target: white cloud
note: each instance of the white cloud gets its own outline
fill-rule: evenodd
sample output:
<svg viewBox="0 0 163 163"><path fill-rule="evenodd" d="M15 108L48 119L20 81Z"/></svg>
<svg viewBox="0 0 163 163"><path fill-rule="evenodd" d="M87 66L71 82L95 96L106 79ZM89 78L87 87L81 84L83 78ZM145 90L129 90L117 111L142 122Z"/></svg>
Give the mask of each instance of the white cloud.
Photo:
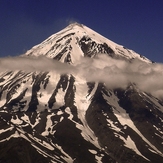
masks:
<svg viewBox="0 0 163 163"><path fill-rule="evenodd" d="M54 71L62 74L63 73L69 73L73 67L67 64L62 63L55 60L53 60L43 56L37 57L26 57L22 56L24 57L11 57L1 58L0 61L0 69L1 73L3 71L10 70L8 71L15 70L21 70L29 72L34 71Z"/></svg>
<svg viewBox="0 0 163 163"><path fill-rule="evenodd" d="M101 54L94 58L95 59L90 58L86 58L82 57L78 62L73 65L68 64L59 62L45 57L14 57L0 58L0 71L12 70L35 71L53 71L61 74L70 73L76 75L80 75L80 77L84 78L88 81L93 81L104 82L108 88L118 88L116 87L124 88L130 83L134 83L142 90L153 94L154 96L163 98L163 64L159 64L155 63L154 64L146 63L137 59L132 60L132 62L122 60L118 59L114 59L106 56L106 55Z"/></svg>
<svg viewBox="0 0 163 163"><path fill-rule="evenodd" d="M127 61L118 59L114 59L106 56L107 55L99 55L98 58L92 59L86 59L84 58L82 62L78 62L80 63L76 66L78 69L78 74L82 75L84 77L89 81L94 81L105 82L109 89L110 88L118 88L116 87L124 88L130 83L134 83L142 90L151 93L157 97L159 97L163 98L163 64L154 63L154 64L144 62L137 59L132 60L132 62Z"/></svg>

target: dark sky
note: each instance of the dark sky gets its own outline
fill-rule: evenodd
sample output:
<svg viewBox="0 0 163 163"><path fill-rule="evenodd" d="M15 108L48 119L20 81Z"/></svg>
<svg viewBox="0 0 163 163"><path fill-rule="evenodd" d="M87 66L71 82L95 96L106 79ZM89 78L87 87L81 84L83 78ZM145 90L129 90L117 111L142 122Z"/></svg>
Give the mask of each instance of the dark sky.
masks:
<svg viewBox="0 0 163 163"><path fill-rule="evenodd" d="M13 56L21 54L25 52L33 46L43 41L43 40L67 26L70 22L74 22L76 21L89 27L111 40L137 52L156 62L163 62L163 0L98 0L29 0L0 0L0 57L9 56Z"/></svg>

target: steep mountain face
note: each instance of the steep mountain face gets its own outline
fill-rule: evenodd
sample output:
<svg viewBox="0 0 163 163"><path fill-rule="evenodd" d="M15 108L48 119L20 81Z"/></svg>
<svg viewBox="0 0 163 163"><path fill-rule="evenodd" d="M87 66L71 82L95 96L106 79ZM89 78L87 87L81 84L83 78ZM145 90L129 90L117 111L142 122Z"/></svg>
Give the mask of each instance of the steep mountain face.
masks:
<svg viewBox="0 0 163 163"><path fill-rule="evenodd" d="M47 163L61 162L88 163L100 162L105 163L130 163L163 162L163 102L148 93L140 91L132 82L126 89L108 89L104 83L94 81L90 82L87 81L76 74L59 74L52 71L46 72L39 71L33 72L26 72L21 70L19 71L8 71L0 73L0 162L7 163L13 162L28 163L34 162ZM114 58L120 58L128 62L136 58L148 64L152 64L150 60L132 51L105 38L94 31L83 25L75 23L70 25L61 31L51 36L40 44L35 46L21 57L44 55L48 57L68 64L73 65L80 61L81 57L88 57L92 58L101 54L105 54Z"/></svg>

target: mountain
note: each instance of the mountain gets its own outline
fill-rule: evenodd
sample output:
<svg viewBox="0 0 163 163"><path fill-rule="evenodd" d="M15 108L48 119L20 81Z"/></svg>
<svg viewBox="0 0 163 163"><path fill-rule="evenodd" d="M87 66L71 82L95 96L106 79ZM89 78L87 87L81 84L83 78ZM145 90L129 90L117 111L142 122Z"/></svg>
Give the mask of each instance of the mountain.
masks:
<svg viewBox="0 0 163 163"><path fill-rule="evenodd" d="M14 162L21 163L31 163L35 162L40 163L96 163L94 162L103 163L159 163L163 162L163 101L159 99L151 94L139 89L135 83L129 83L126 88L108 88L104 82L92 81L88 81L78 74L70 73L58 73L54 71L35 71L11 70L9 71L4 71L0 73L0 163L10 163ZM132 64L133 59L148 64L154 64L145 57L133 51L111 41L89 28L78 23L74 23L35 46L19 57L21 58L36 57L45 56L54 61L68 65L75 65L80 62L83 58L95 58L103 54L115 59L119 59Z"/></svg>

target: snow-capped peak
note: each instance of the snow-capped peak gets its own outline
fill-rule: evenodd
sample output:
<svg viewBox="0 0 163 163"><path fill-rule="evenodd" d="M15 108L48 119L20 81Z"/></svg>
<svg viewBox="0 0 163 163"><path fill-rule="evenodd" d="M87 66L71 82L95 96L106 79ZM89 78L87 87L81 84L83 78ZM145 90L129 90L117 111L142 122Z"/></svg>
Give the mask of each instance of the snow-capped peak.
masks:
<svg viewBox="0 0 163 163"><path fill-rule="evenodd" d="M76 23L74 23L67 26L67 27L60 31L52 35L41 43L35 46L30 50L29 50L24 54L26 55L31 56L36 56L45 55L45 56L59 60L62 62L66 62L73 63L77 60L82 56L94 57L95 55L103 53L107 54L111 56L119 57L128 59L132 59L137 58L146 62L151 62L151 61L144 57L129 49L128 49L121 45L119 45L112 41L106 38L88 27L82 24Z"/></svg>

